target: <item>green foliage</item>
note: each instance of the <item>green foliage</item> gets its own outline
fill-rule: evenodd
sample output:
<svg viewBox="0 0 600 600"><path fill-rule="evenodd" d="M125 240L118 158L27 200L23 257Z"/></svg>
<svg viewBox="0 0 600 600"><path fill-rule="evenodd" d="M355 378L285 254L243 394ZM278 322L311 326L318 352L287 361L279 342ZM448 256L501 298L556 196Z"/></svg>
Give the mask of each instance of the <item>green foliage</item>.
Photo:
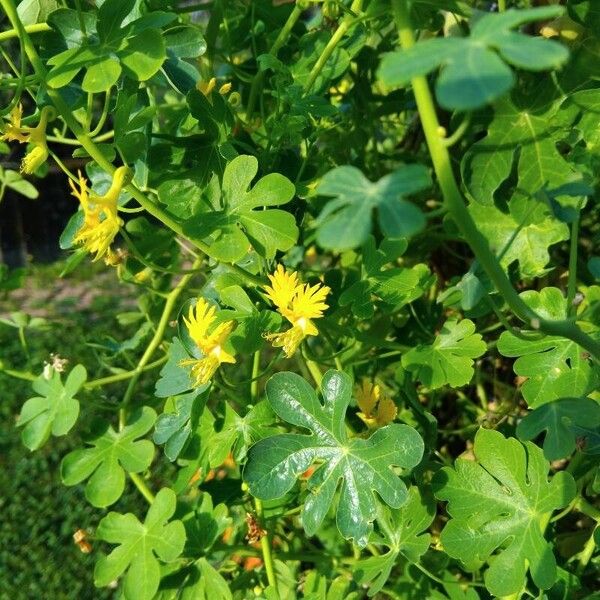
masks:
<svg viewBox="0 0 600 600"><path fill-rule="evenodd" d="M318 226L317 240L322 247L337 250L343 250L357 247L364 243L372 229L372 212L376 208L378 212L378 223L383 233L391 238L408 237L420 231L424 226L425 220L421 210L413 204L404 200L404 196L414 194L429 187L430 181L427 171L420 165L408 165L372 184L359 169L351 166L340 166L325 174L316 190L320 195L336 197L330 200L317 219Z"/></svg>
<svg viewBox="0 0 600 600"><path fill-rule="evenodd" d="M444 324L432 345L418 345L402 356L402 365L409 371L415 373L415 377L429 388L434 389L447 385L458 387L469 383L473 375L473 359L477 358L485 352L486 346L482 339L480 334L475 333L475 324L471 321L467 319L459 322L449 321Z"/></svg>
<svg viewBox="0 0 600 600"><path fill-rule="evenodd" d="M158 559L167 562L175 560L182 552L186 538L183 524L178 520L168 520L173 516L176 506L176 496L172 490L165 488L159 491L148 512L143 524L132 513L122 514L110 512L99 524L95 534L100 539L119 546L109 554L101 558L96 565L94 577L96 586L106 586L127 570L124 582L124 591L126 595L146 599L153 598L158 588L160 580L160 564Z"/></svg>
<svg viewBox="0 0 600 600"><path fill-rule="evenodd" d="M262 499L281 498L292 488L298 478L318 459L324 463L310 477L307 483L310 493L303 506L302 523L308 535L316 533L331 505L340 480L343 481L337 508L337 524L344 538L352 538L361 546L366 545L376 513L372 492L377 493L385 503L394 508L400 508L407 499L406 485L390 470L392 466L409 469L417 465L423 454L423 442L415 430L405 425L390 425L379 430L367 439L354 438L348 439L344 418L351 396L351 381L344 373L329 371L324 375L322 385L323 405L319 400L313 389L302 377L289 372L274 375L267 384L267 395L270 405L278 416L289 423L310 430L313 435L295 434L283 434L262 440L251 448L248 463L244 471L244 478L252 494Z"/></svg>
<svg viewBox="0 0 600 600"><path fill-rule="evenodd" d="M17 426L23 426L22 439L26 447L33 451L41 447L49 439L50 435L59 436L66 435L74 426L79 414L80 407L79 402L75 397L84 383L87 376L85 368L81 365L77 365L69 374L64 385L59 372L51 368L47 377L44 373L33 382L33 391L40 395L29 399L24 403L17 422Z"/></svg>
<svg viewBox="0 0 600 600"><path fill-rule="evenodd" d="M556 580L556 565L551 547L544 539L540 522L554 510L566 506L575 495L575 484L570 474L560 471L548 482L548 465L540 448L530 443L523 445L514 439L507 439L498 432L480 429L476 436L473 450L476 461L457 459L454 468L445 467L436 476L434 483L437 498L448 502L448 511L451 518L442 531L441 542L449 555L471 565L480 561L490 563L485 575L486 586L494 596L505 596L520 592L528 569L537 587L549 589Z"/></svg>
<svg viewBox="0 0 600 600"><path fill-rule="evenodd" d="M558 17L563 11L558 7L545 7L520 11L510 10L502 14L481 16L474 24L468 37L446 37L422 41L411 49L386 55L382 61L378 76L386 86L395 87L406 85L416 76L425 75L441 66L442 70L436 84L436 95L441 105L448 109L471 110L500 97L513 87L516 80L512 70L505 62L519 68L535 71L552 69L561 66L568 58L568 50L554 41L531 37L512 30L525 23Z"/></svg>
<svg viewBox="0 0 600 600"><path fill-rule="evenodd" d="M448 600L592 597L597 582L600 475L600 289L598 282L600 47L598 12L590 0L574 0L532 9L532 2L461 0L328 0L315 2L139 0L78 2L0 0L5 31L0 32L0 149L7 167L0 175L3 251L22 233L12 211L49 200L62 207L56 191L73 189L72 213L59 241L67 260L34 271L36 286L23 270L0 266L3 421L20 427L0 429L2 533L0 596L174 598L357 600L367 597ZM34 455L22 461L11 446L18 431ZM32 383L37 397L23 402L23 382ZM61 462L62 488L48 487ZM73 579L71 566L88 567L80 582ZM24 175L10 169L23 153ZM95 583L106 590L91 589L91 566L96 562Z"/></svg>
<svg viewBox="0 0 600 600"><path fill-rule="evenodd" d="M125 485L125 471L137 473L149 467L154 454L154 445L148 440L138 440L150 430L156 419L156 414L149 406L142 409L132 413L124 428L117 432L106 422L96 422L89 437L84 440L92 447L73 451L64 458L61 465L61 475L63 483L68 486L75 485L89 478L85 491L86 497L91 504L98 507L105 507L114 504L122 495Z"/></svg>

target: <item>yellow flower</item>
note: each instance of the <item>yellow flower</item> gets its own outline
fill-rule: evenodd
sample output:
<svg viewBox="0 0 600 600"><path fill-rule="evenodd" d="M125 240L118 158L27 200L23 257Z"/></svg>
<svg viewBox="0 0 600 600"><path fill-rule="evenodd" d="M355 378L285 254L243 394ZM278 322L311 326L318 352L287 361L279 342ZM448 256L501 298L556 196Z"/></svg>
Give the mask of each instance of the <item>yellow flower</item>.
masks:
<svg viewBox="0 0 600 600"><path fill-rule="evenodd" d="M394 420L397 414L397 407L391 398L383 394L379 385L373 383L364 378L361 385L356 388L355 393L358 405L361 411L357 413L359 417L369 428L374 428L381 427L388 424Z"/></svg>
<svg viewBox="0 0 600 600"><path fill-rule="evenodd" d="M5 126L4 133L0 138L0 140L11 141L15 141L32 144L33 148L29 151L23 159L21 166L21 172L31 174L47 160L49 153L46 141L46 130L48 121L54 117L54 109L47 106L42 109L38 125L34 128L21 126L22 112L22 107L19 103L11 112L10 122Z"/></svg>
<svg viewBox="0 0 600 600"><path fill-rule="evenodd" d="M215 77L213 77L207 81L202 80L198 81L196 87L204 96L208 97L211 93L215 87L217 82Z"/></svg>
<svg viewBox="0 0 600 600"><path fill-rule="evenodd" d="M94 261L106 255L110 262L112 255L110 246L123 223L118 214L117 202L122 188L130 178L130 170L126 167L119 167L114 174L110 189L102 197L88 189L86 180L79 172L79 189L77 189L73 182L69 181L73 194L79 201L84 213L84 221L74 238L74 243L82 245L85 250L95 255Z"/></svg>
<svg viewBox="0 0 600 600"><path fill-rule="evenodd" d="M216 319L216 308L200 297L195 306L190 307L188 317L183 319L191 338L204 355L202 359L186 359L179 362L182 367L192 365L191 373L195 381L195 386L206 384L212 377L221 363L236 363L235 358L225 351L222 347L234 326L234 321L221 322L209 334L209 329Z"/></svg>
<svg viewBox="0 0 600 600"><path fill-rule="evenodd" d="M291 323L292 327L288 331L266 335L267 339L271 340L274 347L282 347L286 356L291 357L305 337L318 335L318 331L311 319L323 317L323 313L328 307L325 300L330 291L329 287L318 284L313 286L299 283L297 272L287 273L282 265L278 265L274 275L268 275L272 286L264 286L268 297L277 308L281 315Z"/></svg>

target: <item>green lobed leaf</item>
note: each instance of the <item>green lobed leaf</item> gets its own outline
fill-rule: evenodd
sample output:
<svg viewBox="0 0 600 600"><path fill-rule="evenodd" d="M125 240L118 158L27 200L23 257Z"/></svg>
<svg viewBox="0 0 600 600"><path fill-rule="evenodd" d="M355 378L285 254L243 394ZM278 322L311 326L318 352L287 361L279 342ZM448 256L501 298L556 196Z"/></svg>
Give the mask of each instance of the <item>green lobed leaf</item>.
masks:
<svg viewBox="0 0 600 600"><path fill-rule="evenodd" d="M417 43L413 47L384 55L377 75L383 84L391 88L406 86L414 77L426 75L440 66L441 71L436 84L436 95L440 104L447 109L464 110L473 110L500 97L512 88L516 79L507 63L516 67L533 71L538 71L558 68L569 58L567 49L555 41L534 37L510 30L525 23L544 20L560 15L563 9L557 5L526 10L509 10L499 14L488 13L480 17L472 27L469 37L430 38Z"/></svg>
<svg viewBox="0 0 600 600"><path fill-rule="evenodd" d="M420 462L423 452L423 440L413 428L405 425L392 424L377 430L368 439L348 438L344 418L352 396L351 380L345 373L331 370L324 375L321 386L324 403L320 402L314 390L301 376L288 372L275 374L267 383L267 398L276 414L289 423L312 431L311 435L291 433L273 436L260 441L251 448L243 475L253 496L266 500L280 498L292 488L298 477L316 461L323 462L310 477L307 484L310 492L302 509L302 523L307 534L312 535L317 532L331 505L337 488L341 485L337 511L337 524L342 536L352 538L361 546L366 546L376 515L374 491L389 506L400 508L407 499L406 486L392 470L392 466L410 469Z"/></svg>
<svg viewBox="0 0 600 600"><path fill-rule="evenodd" d="M160 375L155 388L155 396L162 398L178 395L188 391L193 387L193 382L190 376L191 367L181 367L179 362L190 357L181 341L174 337L168 351L168 360L161 370Z"/></svg>
<svg viewBox="0 0 600 600"><path fill-rule="evenodd" d="M596 388L600 381L600 370L575 342L562 337L545 335L533 330L523 332L520 337L509 331L503 331L498 341L498 351L504 356L517 358L513 366L515 373L527 379L521 387L521 392L530 408L536 408L546 403L565 397L584 396ZM548 287L538 292L534 290L523 291L520 295L529 306L544 318L553 319L565 319L567 314L566 299L558 288ZM593 334L598 338L598 331Z"/></svg>
<svg viewBox="0 0 600 600"><path fill-rule="evenodd" d="M24 403L16 425L24 427L21 435L24 445L32 451L41 447L51 435L56 436L66 435L72 428L77 420L79 413L79 402L75 397L86 381L87 375L85 368L81 365L76 365L69 374L63 386L60 373L53 369L48 380L42 375L35 380L32 385L33 389L39 396L31 398Z"/></svg>
<svg viewBox="0 0 600 600"><path fill-rule="evenodd" d="M131 513L123 514L111 512L101 520L96 531L97 538L119 546L107 556L102 556L95 565L94 582L97 587L107 586L118 578L127 570L123 584L124 596L144 600L151 600L158 589L161 577L159 560L166 562L174 561L183 551L186 538L184 524L179 520L169 521L176 509L176 495L170 488L164 488L159 491L149 509L143 524Z"/></svg>
<svg viewBox="0 0 600 600"><path fill-rule="evenodd" d="M411 487L408 492L408 499L401 509L392 509L380 506L377 522L382 535L380 539L375 537L371 542L385 544L389 550L384 554L367 558L357 562L355 566L355 573L357 581L360 585L369 584L368 596L371 597L380 592L390 576L392 568L397 564L400 555L410 562L418 562L420 558L429 548L431 536L427 531L436 514L435 505L430 491L422 494L417 487Z"/></svg>
<svg viewBox="0 0 600 600"><path fill-rule="evenodd" d="M419 232L424 227L425 219L420 209L405 199L405 197L426 189L432 184L427 169L421 165L407 165L373 183L366 178L360 170L352 166L345 165L335 168L324 175L317 188L317 194L336 198L327 203L317 219L317 241L322 247L339 251L354 248L366 242L368 236L372 230L373 210L377 209L379 226L384 234L391 238L409 237Z"/></svg>
<svg viewBox="0 0 600 600"><path fill-rule="evenodd" d="M552 461L568 457L578 446L585 451L589 438L593 439L599 434L598 429L600 425L600 405L596 401L586 398L561 398L561 399L546 403L531 412L518 424L516 432L518 437L523 440L534 440L545 432L543 447L544 455L548 461Z"/></svg>
<svg viewBox="0 0 600 600"><path fill-rule="evenodd" d="M445 323L433 343L429 345L421 344L402 355L402 367L415 374L416 378L429 388L434 389L447 385L458 387L469 383L473 375L473 360L485 353L487 347L480 334L475 333L475 325L470 319L464 319L459 322L450 320Z"/></svg>
<svg viewBox="0 0 600 600"><path fill-rule="evenodd" d="M150 467L154 454L154 446L151 441L138 439L150 430L156 419L156 413L152 408L145 406L131 413L124 428L116 432L106 421L97 421L92 428L91 434L84 441L91 446L70 452L61 462L61 477L64 485L73 486L89 478L85 490L86 499L94 506L103 508L115 503L122 495L125 485L125 472L139 473Z"/></svg>
<svg viewBox="0 0 600 600"><path fill-rule="evenodd" d="M489 566L484 575L486 587L495 596L507 596L522 590L528 570L537 588L550 589L556 578L556 563L551 546L544 538L541 522L553 511L568 505L577 490L572 475L563 471L548 479L549 464L544 458L542 450L530 442L523 444L513 438L506 438L497 431L481 429L476 434L473 451L476 460L457 459L453 468L445 467L434 477L434 490L438 498L448 502L447 510L451 517L441 533L441 542L447 554L468 564L478 561L487 561Z"/></svg>

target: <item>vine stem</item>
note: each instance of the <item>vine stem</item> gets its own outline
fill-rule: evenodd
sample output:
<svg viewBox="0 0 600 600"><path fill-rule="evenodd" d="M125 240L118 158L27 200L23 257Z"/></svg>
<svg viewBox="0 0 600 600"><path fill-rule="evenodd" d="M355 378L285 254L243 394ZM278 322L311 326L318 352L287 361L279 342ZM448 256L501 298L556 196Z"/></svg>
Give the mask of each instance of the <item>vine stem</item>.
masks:
<svg viewBox="0 0 600 600"><path fill-rule="evenodd" d="M24 26L25 31L29 34L50 31L51 27L47 23L43 22L30 25ZM20 36L19 35L19 28L14 28L6 31L0 32L0 42Z"/></svg>
<svg viewBox="0 0 600 600"><path fill-rule="evenodd" d="M290 35L293 28L299 19L303 11L297 2L268 53L276 57L278 52L286 42ZM265 71L258 71L253 78L250 91L246 113L248 121L254 111L258 97L264 81Z"/></svg>
<svg viewBox="0 0 600 600"><path fill-rule="evenodd" d="M485 271L513 313L530 327L547 334L564 337L577 343L600 361L600 342L592 338L579 328L572 319L550 320L543 318L530 308L517 293L497 258L490 249L488 242L478 229L464 201L454 175L448 150L439 134L440 126L432 96L427 80L423 75L412 78L413 92L433 166L448 211L465 240L469 245L479 263ZM413 47L416 41L410 22L406 0L392 0L392 6L401 45L406 49Z"/></svg>
<svg viewBox="0 0 600 600"><path fill-rule="evenodd" d="M576 306L574 305L574 301L576 294L577 272L578 248L579 236L580 214L581 207L579 205L576 216L571 226L570 254L569 255L569 268L567 290L567 311L570 316L576 313Z"/></svg>
<svg viewBox="0 0 600 600"><path fill-rule="evenodd" d="M354 0L350 8L350 13L344 17L338 27L318 58L312 70L309 78L304 88L304 95L309 93L328 60L331 56L337 45L355 22L355 13L359 12L362 8L363 0Z"/></svg>
<svg viewBox="0 0 600 600"><path fill-rule="evenodd" d="M265 527L266 534L262 536L260 541L262 554L268 583L277 590L277 580L275 572L271 547L271 535ZM261 356L260 349L254 353L252 366L250 390L251 396L251 403L256 404L258 400L259 388L260 358ZM264 511L262 501L254 496L253 501L257 517L260 523L264 525Z"/></svg>
<svg viewBox="0 0 600 600"><path fill-rule="evenodd" d="M123 398L119 421L119 430L123 429L124 425L126 408L133 394L136 384L155 351L162 341L174 307L177 300L201 264L202 258L196 258L189 273L183 276L178 283L168 295L166 299L160 319L155 332L145 351L134 370Z"/></svg>
<svg viewBox="0 0 600 600"><path fill-rule="evenodd" d="M46 91L50 99L61 117L91 158L104 170L112 176L116 168L105 157L89 135L85 132L73 115L72 111L60 94L58 90L48 87ZM187 239L205 254L209 255L210 247L201 240L190 237L184 234L182 225L148 198L145 194L132 183L124 188L147 212L159 220L177 234ZM23 42L23 46L36 75L42 81L47 80L47 71L18 15L13 0L0 0L0 4L4 9L14 29L18 31L20 38ZM247 283L257 286L265 284L261 278L253 275L235 264L222 263L226 268L238 275Z"/></svg>

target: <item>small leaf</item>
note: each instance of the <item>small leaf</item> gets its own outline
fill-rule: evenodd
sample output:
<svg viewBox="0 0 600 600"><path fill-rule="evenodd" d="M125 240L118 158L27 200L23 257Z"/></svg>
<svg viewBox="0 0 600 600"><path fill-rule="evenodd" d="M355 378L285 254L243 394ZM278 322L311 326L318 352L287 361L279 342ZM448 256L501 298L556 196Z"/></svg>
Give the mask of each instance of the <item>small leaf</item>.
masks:
<svg viewBox="0 0 600 600"><path fill-rule="evenodd" d="M420 165L407 165L373 183L368 180L358 168L350 166L338 166L324 175L317 189L317 194L336 197L329 201L318 218L317 241L322 247L339 251L354 248L364 243L372 229L372 214L374 209L378 209L378 221L382 232L391 238L409 237L417 233L424 227L425 219L419 208L404 199L408 195L427 189L431 183L427 169Z"/></svg>
<svg viewBox="0 0 600 600"><path fill-rule="evenodd" d="M123 590L125 596L142 600L151 600L157 592L161 576L159 559L165 562L174 561L183 551L186 538L184 524L180 520L169 521L176 509L176 495L170 488L163 488L158 493L149 509L143 525L132 513L122 514L111 512L101 520L96 531L96 538L120 545L107 556L102 556L96 564L94 575L94 582L97 587L107 586L128 570L124 580Z"/></svg>
<svg viewBox="0 0 600 600"><path fill-rule="evenodd" d="M595 389L600 382L600 370L575 342L565 338L547 335L532 330L525 331L519 336L509 331L504 331L498 341L498 350L503 356L518 357L513 366L516 375L527 378L521 387L521 392L530 408L536 408L544 404L561 398L586 395ZM567 315L566 299L558 288L548 287L539 291L529 290L520 294L521 298L535 311L545 318L558 320L565 319ZM599 337L598 331L593 331L593 337Z"/></svg>
<svg viewBox="0 0 600 600"><path fill-rule="evenodd" d="M529 442L522 444L513 438L507 439L497 431L481 429L477 432L473 450L476 460L457 459L453 468L445 467L434 477L434 487L437 498L448 502L447 510L451 517L441 533L441 542L447 554L470 565L477 561L487 561L489 566L484 576L486 586L492 595L500 597L518 593L523 587L528 569L536 586L542 589L550 589L556 578L556 563L551 546L544 538L541 523L551 512L568 505L577 490L572 475L563 471L548 479L549 464L544 458L541 449Z"/></svg>
<svg viewBox="0 0 600 600"><path fill-rule="evenodd" d="M160 377L156 384L155 393L157 397L164 398L181 394L190 390L193 386L193 382L190 376L191 367L184 367L180 366L180 361L190 358L184 346L178 338L173 339L168 351L168 361L163 367L160 373Z"/></svg>
<svg viewBox="0 0 600 600"><path fill-rule="evenodd" d="M41 447L51 435L60 436L67 434L72 428L77 420L79 413L79 401L74 397L84 384L87 376L85 368L81 365L76 365L69 374L64 385L62 383L60 373L53 371L49 379L45 379L43 375L33 382L33 388L40 396L31 398L24 403L17 421L17 426L23 426L22 439L25 446L31 450L35 450Z"/></svg>
<svg viewBox="0 0 600 600"><path fill-rule="evenodd" d="M600 406L596 401L586 398L565 398L546 403L529 413L517 426L517 436L523 440L533 440L545 432L543 447L544 454L547 460L552 461L568 457L575 449L579 443L585 452L587 438L599 435L594 430L600 426Z"/></svg>
<svg viewBox="0 0 600 600"><path fill-rule="evenodd" d="M103 508L115 503L123 494L125 483L125 471L135 473L143 471L149 467L154 455L154 446L150 440L138 440L150 430L156 419L156 412L149 407L142 407L131 414L125 427L117 432L107 423L103 421L96 422L91 433L85 440L91 447L76 450L68 454L61 463L61 477L64 484L69 487L89 478L85 491L86 498L94 506Z"/></svg>
<svg viewBox="0 0 600 600"><path fill-rule="evenodd" d="M486 351L486 345L481 336L475 332L475 326L472 321L465 319L459 322L453 321L447 321L432 345L420 345L410 350L402 356L402 366L411 372L415 373L415 377L432 390L447 384L453 387L459 387L470 382L473 375L473 359L478 358Z"/></svg>
<svg viewBox="0 0 600 600"><path fill-rule="evenodd" d="M303 507L302 520L306 533L311 536L318 530L330 507L337 488L341 485L337 514L338 527L344 538L352 538L361 546L366 546L376 512L375 492L389 506L400 508L407 499L406 487L400 478L391 470L392 466L410 469L418 464L423 454L423 441L414 429L406 425L392 424L379 429L367 439L355 438L348 439L344 418L352 396L352 386L350 378L342 372L328 371L323 378L321 387L324 400L322 405L313 389L301 376L288 372L275 374L267 383L267 399L279 417L292 424L312 431L312 435L289 433L262 439L250 449L244 477L252 494L261 499L268 500L282 497L292 488L298 478L316 461L323 462L310 477L307 484L310 492Z"/></svg>

